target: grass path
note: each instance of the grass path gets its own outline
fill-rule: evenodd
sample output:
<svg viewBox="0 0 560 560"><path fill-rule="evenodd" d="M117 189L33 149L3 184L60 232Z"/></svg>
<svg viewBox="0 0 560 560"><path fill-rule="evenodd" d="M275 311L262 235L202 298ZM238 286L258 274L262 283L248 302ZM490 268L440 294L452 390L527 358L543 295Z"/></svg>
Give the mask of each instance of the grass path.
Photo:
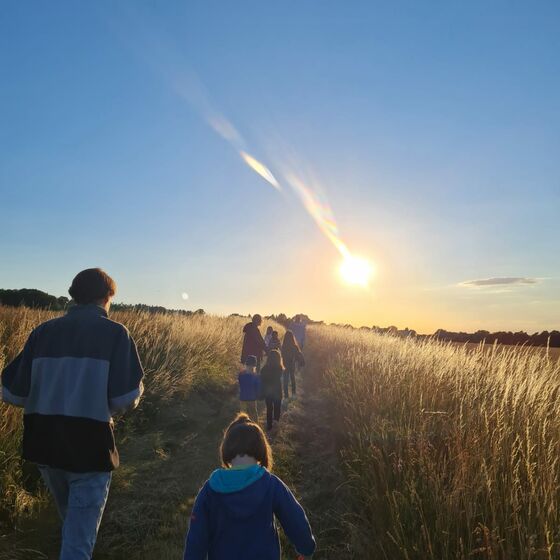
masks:
<svg viewBox="0 0 560 560"><path fill-rule="evenodd" d="M184 399L178 398L154 412L152 421L120 437L121 466L115 473L93 560L177 560L182 558L184 538L190 512L198 490L209 474L218 465L217 448L224 428L237 411L237 401L233 392L193 392ZM283 414L279 430L270 437L276 463L275 472L291 487L306 509L319 544L315 559L351 559L343 514L344 492L337 463L336 440L333 420L320 390L321 371L308 366L299 379L300 393ZM0 550L0 559L24 558L28 560L57 559L60 541L58 517L51 502L38 519L27 520L16 540L20 551L19 555L3 556ZM284 559L296 558L292 546L283 541ZM264 413L260 420L264 426Z"/></svg>
<svg viewBox="0 0 560 560"><path fill-rule="evenodd" d="M185 399L178 399L157 411L156 423L124 437L119 446L121 465L115 472L94 555L94 560L140 559L145 560L176 560L182 558L184 539L190 511L199 488L217 464L217 448L224 427L236 411L237 402L231 393L210 393L202 394L194 392ZM60 523L51 499L39 519L29 519L5 546L19 550L18 554L0 551L0 559L58 559Z"/></svg>
<svg viewBox="0 0 560 560"><path fill-rule="evenodd" d="M276 473L292 488L308 514L318 545L314 559L331 559L344 560L352 558L347 530L349 521L345 518L345 503L344 486L338 458L335 420L332 415L321 389L322 370L312 364L306 367L299 380L300 387L298 399L291 402L281 421L281 429L273 440L276 464ZM285 558L294 558L293 554Z"/></svg>

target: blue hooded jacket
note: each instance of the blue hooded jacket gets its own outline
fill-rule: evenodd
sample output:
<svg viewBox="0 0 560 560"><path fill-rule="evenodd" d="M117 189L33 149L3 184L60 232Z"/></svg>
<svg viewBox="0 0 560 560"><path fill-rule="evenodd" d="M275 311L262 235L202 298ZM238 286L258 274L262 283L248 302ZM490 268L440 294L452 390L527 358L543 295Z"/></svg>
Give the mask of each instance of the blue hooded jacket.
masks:
<svg viewBox="0 0 560 560"><path fill-rule="evenodd" d="M286 485L277 477L258 465L242 468L220 469L214 471L197 496L191 517L183 560L280 560L280 545L274 517L278 519L286 535L300 555L310 556L315 551L315 543L309 523L303 509Z"/></svg>

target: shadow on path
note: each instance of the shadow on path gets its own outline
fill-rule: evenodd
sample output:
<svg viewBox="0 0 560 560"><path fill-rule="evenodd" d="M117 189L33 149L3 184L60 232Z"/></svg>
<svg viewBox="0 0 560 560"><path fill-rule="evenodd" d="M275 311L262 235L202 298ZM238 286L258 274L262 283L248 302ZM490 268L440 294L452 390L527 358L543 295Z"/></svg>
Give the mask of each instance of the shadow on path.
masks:
<svg viewBox="0 0 560 560"><path fill-rule="evenodd" d="M281 421L281 428L273 439L277 474L291 487L302 504L310 520L318 545L314 559L331 559L344 560L352 558L345 520L345 501L343 479L341 473L334 420L328 406L328 402L321 393L322 372L319 366L315 366L310 352L307 366L300 375L299 384L303 388L297 400L291 402ZM287 553L286 558L294 558Z"/></svg>
<svg viewBox="0 0 560 560"><path fill-rule="evenodd" d="M177 398L162 406L155 417L153 426L147 425L122 437L119 446L121 465L115 472L94 555L94 560L172 560L182 559L185 533L191 509L198 491L212 470L218 466L217 448L224 428L238 409L231 392L215 392L202 394L195 391L183 399ZM60 523L51 500L39 517L30 519L10 539L10 548L20 551L4 557L0 549L0 560L24 560L58 559L60 540Z"/></svg>

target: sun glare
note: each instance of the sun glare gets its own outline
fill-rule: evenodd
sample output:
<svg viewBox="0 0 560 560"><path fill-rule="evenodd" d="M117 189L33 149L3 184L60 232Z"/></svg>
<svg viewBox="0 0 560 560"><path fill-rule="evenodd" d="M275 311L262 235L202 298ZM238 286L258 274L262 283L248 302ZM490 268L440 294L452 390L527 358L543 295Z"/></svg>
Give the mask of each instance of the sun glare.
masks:
<svg viewBox="0 0 560 560"><path fill-rule="evenodd" d="M347 255L341 263L339 270L342 279L348 284L364 287L368 287L373 270L373 265L365 258L352 255Z"/></svg>

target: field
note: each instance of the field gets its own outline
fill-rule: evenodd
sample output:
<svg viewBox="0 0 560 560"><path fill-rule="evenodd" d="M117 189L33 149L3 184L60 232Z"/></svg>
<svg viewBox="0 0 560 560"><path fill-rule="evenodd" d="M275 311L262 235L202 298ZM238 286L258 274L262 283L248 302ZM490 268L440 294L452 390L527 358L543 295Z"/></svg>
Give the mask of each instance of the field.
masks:
<svg viewBox="0 0 560 560"><path fill-rule="evenodd" d="M369 333L321 327L313 330L311 352L323 373L323 394L333 415L332 426L345 483L343 495L348 505L343 519L357 558L489 558L560 558L560 473L558 462L560 447L560 363L542 352L512 347L468 349L454 345L382 337Z"/></svg>
<svg viewBox="0 0 560 560"><path fill-rule="evenodd" d="M309 328L305 367L299 379L303 390L283 418L281 431L272 441L279 475L294 488L308 512L318 540L317 558L358 559L560 559L560 471L558 461L560 449L560 363L543 352L516 348L476 348L397 338L341 328L320 326ZM95 555L96 560L180 558L189 511L198 488L217 464L216 446L225 425L236 410L235 372L240 348L242 319L204 316L182 317L123 312L112 316L127 325L137 341L146 370L146 396L138 410L116 423L123 466L116 472ZM21 463L18 452L21 412L0 404L0 558L21 559L57 558L58 520L32 466ZM0 307L0 367L18 352L31 328L54 314ZM294 558L293 548L285 547L286 558Z"/></svg>

